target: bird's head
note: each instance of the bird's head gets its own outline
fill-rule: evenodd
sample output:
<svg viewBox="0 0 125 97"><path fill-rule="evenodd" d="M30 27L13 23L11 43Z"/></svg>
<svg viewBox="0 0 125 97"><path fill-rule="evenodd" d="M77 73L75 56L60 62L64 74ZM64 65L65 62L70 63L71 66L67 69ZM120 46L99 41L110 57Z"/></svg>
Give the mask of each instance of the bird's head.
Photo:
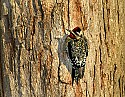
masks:
<svg viewBox="0 0 125 97"><path fill-rule="evenodd" d="M75 27L72 31L68 29L65 29L71 33L68 35L68 36L73 39L78 39L82 37L83 33L82 33L80 28L79 27Z"/></svg>

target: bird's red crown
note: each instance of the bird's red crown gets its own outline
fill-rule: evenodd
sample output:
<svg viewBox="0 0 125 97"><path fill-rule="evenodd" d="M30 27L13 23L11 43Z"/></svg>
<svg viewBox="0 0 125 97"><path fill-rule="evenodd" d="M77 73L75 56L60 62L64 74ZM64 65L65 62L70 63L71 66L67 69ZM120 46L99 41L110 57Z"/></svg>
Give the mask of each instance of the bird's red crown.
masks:
<svg viewBox="0 0 125 97"><path fill-rule="evenodd" d="M78 27L76 27L71 31L76 32L80 32L82 30Z"/></svg>

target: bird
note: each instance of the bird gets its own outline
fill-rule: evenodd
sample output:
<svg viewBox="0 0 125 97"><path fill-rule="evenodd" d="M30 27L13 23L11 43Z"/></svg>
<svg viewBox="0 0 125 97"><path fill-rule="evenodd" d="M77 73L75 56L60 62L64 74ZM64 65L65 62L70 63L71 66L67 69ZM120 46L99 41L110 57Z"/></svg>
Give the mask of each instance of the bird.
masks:
<svg viewBox="0 0 125 97"><path fill-rule="evenodd" d="M72 64L72 76L71 74L72 78L72 86L74 82L74 79L76 83L78 86L79 79L83 78L85 70L86 60L86 59L88 55L88 45L87 38L83 35L85 34L81 31L80 27L76 27L72 30L66 29L66 30L71 33L66 37L67 55L70 60Z"/></svg>

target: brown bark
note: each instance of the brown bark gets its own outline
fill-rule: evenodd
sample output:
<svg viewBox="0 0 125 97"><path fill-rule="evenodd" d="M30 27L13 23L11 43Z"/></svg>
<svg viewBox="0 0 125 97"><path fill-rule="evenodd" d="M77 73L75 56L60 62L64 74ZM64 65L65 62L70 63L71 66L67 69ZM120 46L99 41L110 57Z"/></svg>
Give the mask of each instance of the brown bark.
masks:
<svg viewBox="0 0 125 97"><path fill-rule="evenodd" d="M125 95L125 1L123 0L72 0L9 0L0 0L0 10L1 14L0 19L0 79L0 97L124 97ZM71 67L69 66L69 62L63 50L64 45L63 43L66 36L65 31L66 28L72 29L78 25L82 30L87 38L89 43L89 53L86 64L85 73L84 77L79 82L78 87L75 83L72 87L71 80Z"/></svg>

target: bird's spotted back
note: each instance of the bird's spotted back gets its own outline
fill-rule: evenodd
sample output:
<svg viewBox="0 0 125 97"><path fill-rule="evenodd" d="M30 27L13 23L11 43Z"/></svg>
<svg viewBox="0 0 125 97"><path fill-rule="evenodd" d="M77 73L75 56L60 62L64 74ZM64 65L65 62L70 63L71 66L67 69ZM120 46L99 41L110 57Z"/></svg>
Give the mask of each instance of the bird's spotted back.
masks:
<svg viewBox="0 0 125 97"><path fill-rule="evenodd" d="M70 39L68 43L68 54L72 64L72 81L76 80L77 84L78 83L78 79L83 77L85 68L86 60L87 55L88 57L88 48L87 41L85 37L81 37L81 38L77 40L78 39Z"/></svg>

